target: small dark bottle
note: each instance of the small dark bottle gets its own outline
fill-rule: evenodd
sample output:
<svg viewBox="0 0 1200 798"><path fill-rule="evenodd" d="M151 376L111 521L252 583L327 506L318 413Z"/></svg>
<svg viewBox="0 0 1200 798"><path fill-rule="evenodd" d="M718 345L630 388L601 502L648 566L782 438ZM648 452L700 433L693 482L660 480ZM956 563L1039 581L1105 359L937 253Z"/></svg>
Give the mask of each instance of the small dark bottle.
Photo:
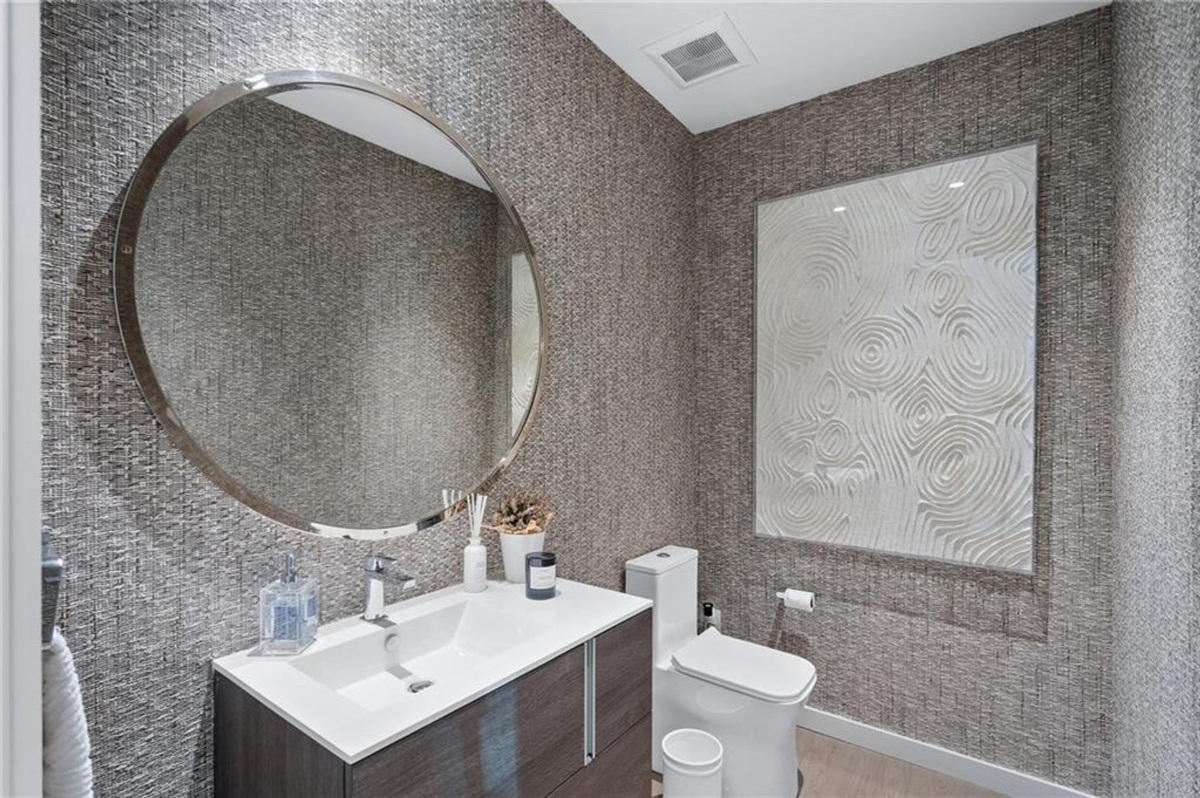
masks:
<svg viewBox="0 0 1200 798"><path fill-rule="evenodd" d="M526 597L535 600L543 600L553 598L556 594L556 555L551 552L534 552L526 555Z"/></svg>
<svg viewBox="0 0 1200 798"><path fill-rule="evenodd" d="M714 628L719 632L721 629L721 613L719 609L716 609L712 602L704 602L702 605L702 615L699 632L702 633L709 628Z"/></svg>

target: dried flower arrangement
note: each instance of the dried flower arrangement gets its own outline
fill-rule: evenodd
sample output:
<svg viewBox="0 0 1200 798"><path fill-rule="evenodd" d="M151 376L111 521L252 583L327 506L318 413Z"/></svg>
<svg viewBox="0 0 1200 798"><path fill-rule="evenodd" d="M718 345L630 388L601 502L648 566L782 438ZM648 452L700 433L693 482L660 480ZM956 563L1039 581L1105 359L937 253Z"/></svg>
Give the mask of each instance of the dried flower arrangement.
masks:
<svg viewBox="0 0 1200 798"><path fill-rule="evenodd" d="M497 532L514 535L529 535L544 532L554 514L544 496L531 488L525 487L513 491L505 495L496 505L487 528Z"/></svg>

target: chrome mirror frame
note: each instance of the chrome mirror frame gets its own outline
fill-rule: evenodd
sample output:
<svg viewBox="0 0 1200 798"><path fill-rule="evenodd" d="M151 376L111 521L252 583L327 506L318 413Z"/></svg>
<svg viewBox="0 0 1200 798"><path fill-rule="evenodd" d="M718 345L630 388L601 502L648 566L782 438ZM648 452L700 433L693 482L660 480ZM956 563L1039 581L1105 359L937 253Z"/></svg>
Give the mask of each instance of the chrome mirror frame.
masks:
<svg viewBox="0 0 1200 798"><path fill-rule="evenodd" d="M258 75L219 87L188 107L160 134L143 159L127 187L115 234L113 285L117 317L122 340L138 386L157 421L190 462L222 490L260 515L302 531L326 537L373 540L410 534L432 526L455 514L458 506L442 509L413 522L380 528L347 528L318 523L301 517L247 489L221 467L187 431L171 407L153 370L141 331L135 291L137 240L142 217L157 177L178 145L205 118L232 102L252 96L263 96L307 89L337 87L363 92L387 100L426 120L450 140L483 177L510 218L528 258L537 293L537 303L541 332L538 345L538 365L533 392L519 429L498 465L476 486L470 486L476 493L489 490L509 467L528 436L540 402L545 376L547 349L547 314L544 284L525 226L499 181L456 130L412 98L367 80L331 72L304 70L285 70Z"/></svg>

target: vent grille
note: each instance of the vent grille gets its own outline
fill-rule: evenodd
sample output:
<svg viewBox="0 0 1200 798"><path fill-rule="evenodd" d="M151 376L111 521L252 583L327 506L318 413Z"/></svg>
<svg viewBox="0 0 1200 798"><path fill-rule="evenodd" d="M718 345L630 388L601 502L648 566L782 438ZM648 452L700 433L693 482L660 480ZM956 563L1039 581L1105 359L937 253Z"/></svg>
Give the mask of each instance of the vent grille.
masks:
<svg viewBox="0 0 1200 798"><path fill-rule="evenodd" d="M755 63L755 57L728 15L721 14L677 32L643 48L644 52L683 90L702 82Z"/></svg>
<svg viewBox="0 0 1200 798"><path fill-rule="evenodd" d="M739 63L737 58L717 32L713 32L663 53L662 57L686 84L718 71L734 66Z"/></svg>

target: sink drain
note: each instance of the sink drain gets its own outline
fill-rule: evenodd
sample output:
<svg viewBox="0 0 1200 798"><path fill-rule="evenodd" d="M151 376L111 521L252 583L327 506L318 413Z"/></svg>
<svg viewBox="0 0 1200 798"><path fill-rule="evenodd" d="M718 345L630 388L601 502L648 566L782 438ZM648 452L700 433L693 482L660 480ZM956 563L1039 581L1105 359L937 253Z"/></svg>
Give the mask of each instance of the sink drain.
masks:
<svg viewBox="0 0 1200 798"><path fill-rule="evenodd" d="M434 685L433 680L423 679L412 682L407 688L410 693L418 693Z"/></svg>

